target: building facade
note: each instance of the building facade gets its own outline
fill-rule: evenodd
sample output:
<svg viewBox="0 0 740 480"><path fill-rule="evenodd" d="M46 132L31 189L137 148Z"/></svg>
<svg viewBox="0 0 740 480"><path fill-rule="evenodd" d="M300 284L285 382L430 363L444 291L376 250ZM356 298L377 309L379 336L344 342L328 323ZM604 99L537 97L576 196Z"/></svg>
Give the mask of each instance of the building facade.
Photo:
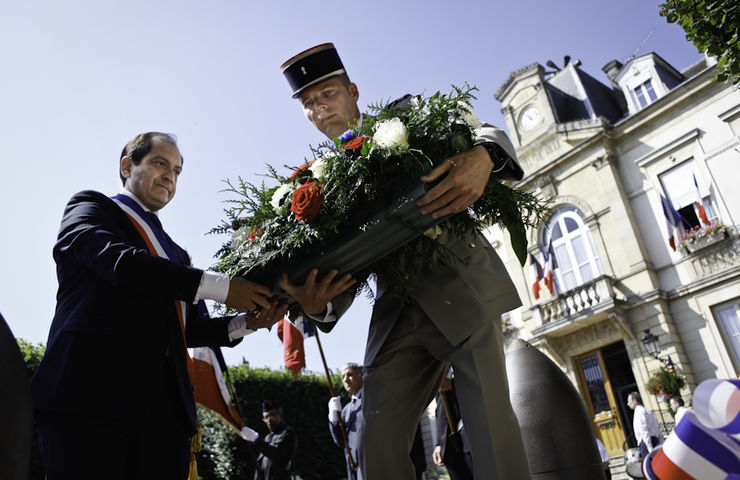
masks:
<svg viewBox="0 0 740 480"><path fill-rule="evenodd" d="M506 315L502 322L507 340L523 338L547 354L566 372L584 399L596 432L613 455L620 455L632 432L632 411L625 405L628 392L638 390L647 406L667 425L673 420L664 403L648 393L646 385L650 376L662 366L672 362L685 376L688 384L681 392L688 405L694 387L704 379L735 377L740 369L740 241L737 230L740 217L740 145L740 93L729 85L712 82L713 60L705 59L680 72L654 52L621 62L611 61L603 69L610 83L602 83L584 71L578 61L550 70L536 63L513 72L496 93L526 177L516 186L531 190L552 202L550 215L537 231L530 231L529 257L552 274L552 282L538 281L539 291L536 296L530 265L520 266L502 231L492 229L490 235L519 290L524 306ZM658 359L648 353L644 339L657 336ZM692 232L688 241L681 234Z"/></svg>

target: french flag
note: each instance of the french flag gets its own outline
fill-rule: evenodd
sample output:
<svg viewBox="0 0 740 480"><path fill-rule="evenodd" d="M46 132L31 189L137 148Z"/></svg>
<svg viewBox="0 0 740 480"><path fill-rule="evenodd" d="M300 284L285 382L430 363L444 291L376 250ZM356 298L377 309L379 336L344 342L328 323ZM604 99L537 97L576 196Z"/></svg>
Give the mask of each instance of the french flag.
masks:
<svg viewBox="0 0 740 480"><path fill-rule="evenodd" d="M701 193L698 184L695 172L693 174L693 181L695 186L696 198L696 204L698 215L702 222L706 225L710 225L706 212L703 205Z"/></svg>
<svg viewBox="0 0 740 480"><path fill-rule="evenodd" d="M537 260L533 256L530 252L529 256L530 268L530 274L532 286L532 289L535 300L539 299L540 289L540 285L539 281L543 278L543 273L542 268Z"/></svg>
<svg viewBox="0 0 740 480"><path fill-rule="evenodd" d="M199 347L191 349L192 367L191 378L194 388L195 401L215 413L229 426L239 433L245 424L232 402L231 396L223 378L223 373L227 367L219 347Z"/></svg>
<svg viewBox="0 0 740 480"><path fill-rule="evenodd" d="M552 295L554 292L554 277L551 245L548 244L548 246L546 250L539 249L541 256L542 254L543 261L542 276L544 280L545 285Z"/></svg>
<svg viewBox="0 0 740 480"><path fill-rule="evenodd" d="M663 213L666 219L666 223L668 236L668 243L675 252L676 248L676 240L679 236L679 229L681 225L682 219L681 215L675 210L670 202L662 195L660 195Z"/></svg>

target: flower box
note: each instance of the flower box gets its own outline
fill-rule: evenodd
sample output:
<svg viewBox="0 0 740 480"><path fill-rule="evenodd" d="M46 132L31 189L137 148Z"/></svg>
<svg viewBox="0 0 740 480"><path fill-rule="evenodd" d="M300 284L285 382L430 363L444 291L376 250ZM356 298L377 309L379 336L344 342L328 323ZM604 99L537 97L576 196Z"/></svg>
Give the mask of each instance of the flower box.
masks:
<svg viewBox="0 0 740 480"><path fill-rule="evenodd" d="M702 228L697 226L682 234L680 245L689 253L693 253L721 241L727 237L727 226L717 223L713 223Z"/></svg>

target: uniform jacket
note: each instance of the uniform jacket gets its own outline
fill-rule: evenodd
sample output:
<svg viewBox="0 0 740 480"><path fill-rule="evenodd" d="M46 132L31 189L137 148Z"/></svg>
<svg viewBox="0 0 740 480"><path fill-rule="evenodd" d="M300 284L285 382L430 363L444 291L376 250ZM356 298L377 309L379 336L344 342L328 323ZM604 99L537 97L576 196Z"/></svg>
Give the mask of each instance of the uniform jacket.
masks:
<svg viewBox="0 0 740 480"><path fill-rule="evenodd" d="M189 260L186 252L167 237L179 257L175 262L149 254L143 239L125 213L109 198L99 192L83 191L73 196L65 209L57 241L53 249L59 283L56 309L49 335L46 352L31 382L34 407L39 410L106 417L128 417L140 411L146 399L146 393L161 376L162 366L168 363L174 374L186 416L195 431L195 407L191 384L186 365L186 346L175 308L175 300L187 301L190 309L186 332L188 346L237 344L228 340L227 325L230 318L210 319L200 318L193 302L203 271L188 266Z"/></svg>
<svg viewBox="0 0 740 480"><path fill-rule="evenodd" d="M297 447L297 438L295 430L290 426L283 422L275 432L270 432L263 440L260 436L254 443L255 449L259 452L257 458L257 465L261 470L265 480L290 480L291 476L290 471L294 454ZM255 480L259 478L257 472L255 472Z"/></svg>
<svg viewBox="0 0 740 480"><path fill-rule="evenodd" d="M522 305L517 292L504 265L485 236L472 234L465 238L458 238L444 230L436 240L450 251L452 259L447 264L430 268L424 275L410 279L411 296L452 345L458 345L485 323L499 320L501 313L512 310ZM403 306L398 295L393 294L393 289L379 286L371 318L364 363L369 366L384 342ZM485 123L479 130L475 143L494 143L499 146L504 158L495 159L495 169L491 176L500 180L522 179L522 170L517 162L514 148L504 131ZM332 299L332 304L338 319L352 303L353 295L345 293ZM317 323L320 330L331 331L335 322Z"/></svg>

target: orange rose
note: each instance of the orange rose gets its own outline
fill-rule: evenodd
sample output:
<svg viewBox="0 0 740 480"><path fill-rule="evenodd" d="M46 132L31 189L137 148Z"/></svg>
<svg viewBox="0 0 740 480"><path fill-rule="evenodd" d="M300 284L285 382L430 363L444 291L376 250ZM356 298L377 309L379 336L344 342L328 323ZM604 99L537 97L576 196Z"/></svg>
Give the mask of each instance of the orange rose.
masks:
<svg viewBox="0 0 740 480"><path fill-rule="evenodd" d="M305 222L310 222L318 216L323 200L323 194L321 193L322 185L318 185L313 181L308 181L302 185L293 192L291 210L294 213L297 220Z"/></svg>

